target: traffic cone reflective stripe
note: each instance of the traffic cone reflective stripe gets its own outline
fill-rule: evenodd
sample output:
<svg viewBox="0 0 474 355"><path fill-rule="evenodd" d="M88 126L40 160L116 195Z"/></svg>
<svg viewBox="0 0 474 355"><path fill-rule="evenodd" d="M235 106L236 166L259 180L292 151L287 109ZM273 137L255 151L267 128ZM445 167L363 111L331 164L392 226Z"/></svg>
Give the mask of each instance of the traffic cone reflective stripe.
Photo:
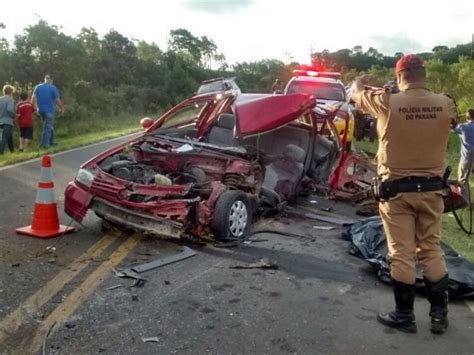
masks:
<svg viewBox="0 0 474 355"><path fill-rule="evenodd" d="M48 155L43 157L43 159L40 174L39 183L53 183L52 167L50 155L49 157Z"/></svg>
<svg viewBox="0 0 474 355"><path fill-rule="evenodd" d="M42 185L42 183L38 183L38 187L36 197L36 204L55 204L54 190L54 185L52 186L49 185L47 186Z"/></svg>
<svg viewBox="0 0 474 355"><path fill-rule="evenodd" d="M43 157L34 210L32 225L25 227L16 229L17 233L40 238L48 238L57 236L61 234L71 232L75 230L74 227L60 225L58 217L57 206L54 195L54 186L52 174L52 164L50 155L47 155Z"/></svg>

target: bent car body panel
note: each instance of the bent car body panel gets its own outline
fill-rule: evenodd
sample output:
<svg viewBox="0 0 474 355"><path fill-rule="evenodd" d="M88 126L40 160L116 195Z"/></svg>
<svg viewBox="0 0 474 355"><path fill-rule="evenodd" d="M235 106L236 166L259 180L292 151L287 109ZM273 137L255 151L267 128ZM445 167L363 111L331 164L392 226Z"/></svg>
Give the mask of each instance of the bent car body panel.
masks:
<svg viewBox="0 0 474 355"><path fill-rule="evenodd" d="M103 152L81 166L95 177L86 187L79 177L67 187L65 199L65 210L70 216L81 221L89 208L101 217L149 233L172 236L182 233L203 237L209 233L214 216L216 203L222 193L228 190L240 190L256 203L260 203L262 189L266 182L265 170L274 163L277 177L272 180L274 194L290 201L297 194L299 181L316 169L324 169L325 174L319 174L326 183L334 167L340 164L341 147L332 119L322 111L321 122L313 97L306 94L282 95L255 94L234 96L229 94L218 98L214 95L190 98L171 109L141 135ZM219 126L223 113L234 116L233 127ZM210 139L211 133L221 133L230 142L219 145ZM295 160L295 170L287 163L282 168L291 169L290 175L285 169L278 169L276 161ZM326 124L330 126L334 141L328 138L315 139L324 133ZM316 152L323 148L327 149L318 158L318 164L312 164ZM256 143L251 150L243 143L247 141ZM208 132L215 128L220 128L222 132ZM260 150L265 154L259 155Z"/></svg>
<svg viewBox="0 0 474 355"><path fill-rule="evenodd" d="M74 181L69 183L65 190L64 209L67 214L72 218L80 222L83 220L86 215L93 197L86 189L86 187L79 187L79 184Z"/></svg>
<svg viewBox="0 0 474 355"><path fill-rule="evenodd" d="M305 94L283 95L242 94L237 96L228 94L222 96L219 100L228 100L228 103L223 104L228 111L236 112L237 120L236 130L237 136L261 133L280 127L296 119L307 110L314 107L316 103L313 96ZM185 106L208 100L212 102L196 119L195 125L199 128L198 139L216 122L217 116L213 117L208 117L218 105L216 95L204 95L206 96L194 97L186 100L174 107L157 120L146 132L152 132L164 125L168 118Z"/></svg>
<svg viewBox="0 0 474 355"><path fill-rule="evenodd" d="M293 95L280 95L263 97L259 97L253 100L247 100L237 101L235 106L238 122L238 130L241 135L247 135L266 132L285 125L302 115L305 111L314 107L316 103L313 96L303 94L297 94Z"/></svg>

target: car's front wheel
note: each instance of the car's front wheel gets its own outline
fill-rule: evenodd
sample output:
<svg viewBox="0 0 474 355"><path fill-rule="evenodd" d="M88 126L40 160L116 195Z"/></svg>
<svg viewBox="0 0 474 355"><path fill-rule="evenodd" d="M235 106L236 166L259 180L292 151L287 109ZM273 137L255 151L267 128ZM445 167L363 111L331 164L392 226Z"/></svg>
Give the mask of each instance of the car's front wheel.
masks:
<svg viewBox="0 0 474 355"><path fill-rule="evenodd" d="M239 239L245 236L250 226L252 218L251 204L246 194L241 191L232 190L223 192L219 197L215 206L213 219L211 225L211 229L217 239L222 240L235 239Z"/></svg>

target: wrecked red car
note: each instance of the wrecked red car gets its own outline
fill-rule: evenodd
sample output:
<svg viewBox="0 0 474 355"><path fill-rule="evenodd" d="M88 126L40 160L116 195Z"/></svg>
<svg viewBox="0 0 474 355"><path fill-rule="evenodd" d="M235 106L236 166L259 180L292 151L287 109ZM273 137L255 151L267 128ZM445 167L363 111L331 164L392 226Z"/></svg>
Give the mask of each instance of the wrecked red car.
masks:
<svg viewBox="0 0 474 355"><path fill-rule="evenodd" d="M331 120L324 120L324 114L313 110L315 103L314 97L303 94L276 96L253 94L234 95L230 93L195 97L186 100L166 113L137 138L101 153L82 165L74 181L70 182L65 192L65 212L76 220L81 222L89 209L104 220L150 234L172 237L190 236L199 237L213 236L218 239L240 238L246 233L254 217L264 210L277 210L288 201L294 201L299 192L311 183L328 183L342 156L341 144ZM332 138L327 136L328 126L332 132Z"/></svg>

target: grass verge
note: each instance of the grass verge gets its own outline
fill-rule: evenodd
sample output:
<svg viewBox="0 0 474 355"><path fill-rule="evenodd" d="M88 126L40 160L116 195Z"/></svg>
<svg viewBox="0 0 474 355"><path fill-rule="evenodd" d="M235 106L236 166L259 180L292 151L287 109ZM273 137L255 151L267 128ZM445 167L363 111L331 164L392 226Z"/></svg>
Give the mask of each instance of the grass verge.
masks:
<svg viewBox="0 0 474 355"><path fill-rule="evenodd" d="M442 237L444 241L460 254L472 262L474 262L474 235L466 235L460 228L454 218L453 213L447 213L442 216ZM451 135L448 148L447 157L448 164L453 168L454 173L452 173L451 178L455 178L457 166L459 159L459 144L458 137ZM357 150L361 150L371 155L375 155L378 147L378 142L360 141L355 141L354 144Z"/></svg>
<svg viewBox="0 0 474 355"><path fill-rule="evenodd" d="M49 147L48 149L40 149L39 144L41 139L42 127L42 123L38 117L35 118L34 134L34 138L26 152L18 152L18 143L19 135L18 128L14 128L14 138L15 152L11 153L6 147L4 154L0 158L0 167L9 165L36 158L48 153L55 153L86 145L121 136L142 130L139 124L139 115L122 115L111 117L90 119L78 122L69 122L61 121L61 115L57 119L55 129L55 133L57 145Z"/></svg>

